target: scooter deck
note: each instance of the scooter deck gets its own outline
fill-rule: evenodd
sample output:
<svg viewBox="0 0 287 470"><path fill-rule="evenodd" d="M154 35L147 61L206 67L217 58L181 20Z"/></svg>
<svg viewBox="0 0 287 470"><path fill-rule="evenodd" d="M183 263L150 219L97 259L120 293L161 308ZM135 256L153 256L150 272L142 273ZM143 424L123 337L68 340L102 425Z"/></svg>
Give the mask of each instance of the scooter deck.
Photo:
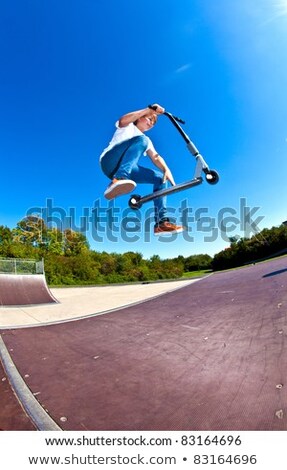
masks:
<svg viewBox="0 0 287 470"><path fill-rule="evenodd" d="M157 198L172 194L198 185L202 183L203 182L203 178L202 177L198 177L193 179L186 182L182 183L154 192L142 197L134 196L136 200L135 201L135 202L132 201L133 197L132 195L130 199L132 205L136 207L138 206L139 207L143 204L147 202L151 201Z"/></svg>

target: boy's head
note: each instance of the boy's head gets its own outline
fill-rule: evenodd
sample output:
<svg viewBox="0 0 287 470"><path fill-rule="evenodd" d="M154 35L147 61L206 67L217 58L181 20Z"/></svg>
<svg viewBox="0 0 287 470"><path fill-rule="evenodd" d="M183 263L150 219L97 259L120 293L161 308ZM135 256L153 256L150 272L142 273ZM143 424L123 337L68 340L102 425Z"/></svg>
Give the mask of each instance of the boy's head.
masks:
<svg viewBox="0 0 287 470"><path fill-rule="evenodd" d="M146 114L135 121L134 124L135 125L142 131L148 130L154 126L156 124L157 120L158 117L156 113L148 113Z"/></svg>

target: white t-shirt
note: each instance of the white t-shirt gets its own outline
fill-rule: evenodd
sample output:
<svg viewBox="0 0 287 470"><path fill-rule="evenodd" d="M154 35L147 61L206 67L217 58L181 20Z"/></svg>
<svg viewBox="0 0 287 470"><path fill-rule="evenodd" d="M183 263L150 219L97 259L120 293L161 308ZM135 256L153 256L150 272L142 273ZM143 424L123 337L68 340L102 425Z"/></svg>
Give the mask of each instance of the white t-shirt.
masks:
<svg viewBox="0 0 287 470"><path fill-rule="evenodd" d="M146 135L144 133L139 130L137 126L132 123L131 123L124 127L119 127L119 121L117 121L116 124L116 128L117 128L107 148L106 147L100 156L100 161L104 155L116 145L120 143L130 139L136 136L142 135ZM148 141L148 145L147 150L151 150L155 152L155 149L149 137L146 136L146 137ZM146 155L146 151L144 154Z"/></svg>

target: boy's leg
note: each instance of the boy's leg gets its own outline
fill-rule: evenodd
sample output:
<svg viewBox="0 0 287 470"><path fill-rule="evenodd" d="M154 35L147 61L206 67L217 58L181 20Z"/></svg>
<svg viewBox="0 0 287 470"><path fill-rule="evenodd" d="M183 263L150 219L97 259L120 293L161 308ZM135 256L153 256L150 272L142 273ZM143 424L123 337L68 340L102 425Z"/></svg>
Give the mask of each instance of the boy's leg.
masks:
<svg viewBox="0 0 287 470"><path fill-rule="evenodd" d="M132 169L137 163L139 159L147 149L147 138L144 136L137 136L129 140L117 145L108 152L101 160L101 165L103 172L113 181L104 193L106 198L111 199L115 197L132 191L137 186L131 178Z"/></svg>
<svg viewBox="0 0 287 470"><path fill-rule="evenodd" d="M100 162L101 168L105 175L111 179L116 178L129 178L131 170L133 165L137 163L139 159L147 149L147 141L145 135L135 137L129 140L116 145L109 151L103 156Z"/></svg>
<svg viewBox="0 0 287 470"><path fill-rule="evenodd" d="M154 235L160 235L174 233L179 233L186 229L179 225L172 223L167 216L166 196L165 196L154 199L155 216L155 220ZM139 166L134 166L131 174L131 178L137 183L146 183L153 184L153 192L155 192L166 188L167 184L163 182L163 175L151 169Z"/></svg>
<svg viewBox="0 0 287 470"><path fill-rule="evenodd" d="M131 144L128 146L121 159L120 164L116 170L114 176L117 179L125 179L132 178L132 172L133 168L137 165L140 158L144 153L147 149L148 141L145 135L141 135L130 139Z"/></svg>
<svg viewBox="0 0 287 470"><path fill-rule="evenodd" d="M131 175L131 179L137 183L149 184L153 184L153 192L155 192L166 188L168 184L163 182L163 176L159 172L141 166L135 165L132 170ZM155 222L156 224L164 220L168 221L167 214L167 210L166 205L167 201L166 196L154 199L155 217Z"/></svg>

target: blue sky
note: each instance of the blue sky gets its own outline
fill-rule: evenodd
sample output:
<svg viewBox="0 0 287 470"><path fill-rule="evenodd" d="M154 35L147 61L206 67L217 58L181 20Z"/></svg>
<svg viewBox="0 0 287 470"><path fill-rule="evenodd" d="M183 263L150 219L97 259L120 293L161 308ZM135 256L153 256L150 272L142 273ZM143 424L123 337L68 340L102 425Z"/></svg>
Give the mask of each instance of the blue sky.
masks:
<svg viewBox="0 0 287 470"><path fill-rule="evenodd" d="M0 7L0 150L1 157L0 224L12 227L28 213L47 213L55 223L72 220L74 227L85 227L90 246L95 250L113 252L137 251L148 257L158 253L162 258L201 253L213 254L228 246L228 236L252 236L243 214L249 214L257 229L269 228L287 219L285 207L286 196L287 102L286 94L287 72L287 1L257 0L171 0L136 2L128 0L1 0ZM189 208L188 232L171 239L156 238L142 228L153 204L143 206L139 213L127 210L128 196L118 198L112 211L103 196L108 181L99 168L98 157L111 138L116 120L124 113L142 108L156 101L169 111L186 119L184 129L197 146L209 165L220 173L221 180L215 187L205 183L193 189L169 196L168 203L172 213L180 223L180 208ZM157 150L167 161L177 183L192 179L194 172L194 161L182 139L163 115L149 134ZM131 227L141 220L141 228L132 233L125 230L121 221L126 217L137 218ZM101 222L94 228L89 216L93 207L100 208ZM107 213L115 216L113 231L108 230ZM141 185L135 192L149 194L150 187ZM224 225L228 230L227 235L220 229Z"/></svg>

